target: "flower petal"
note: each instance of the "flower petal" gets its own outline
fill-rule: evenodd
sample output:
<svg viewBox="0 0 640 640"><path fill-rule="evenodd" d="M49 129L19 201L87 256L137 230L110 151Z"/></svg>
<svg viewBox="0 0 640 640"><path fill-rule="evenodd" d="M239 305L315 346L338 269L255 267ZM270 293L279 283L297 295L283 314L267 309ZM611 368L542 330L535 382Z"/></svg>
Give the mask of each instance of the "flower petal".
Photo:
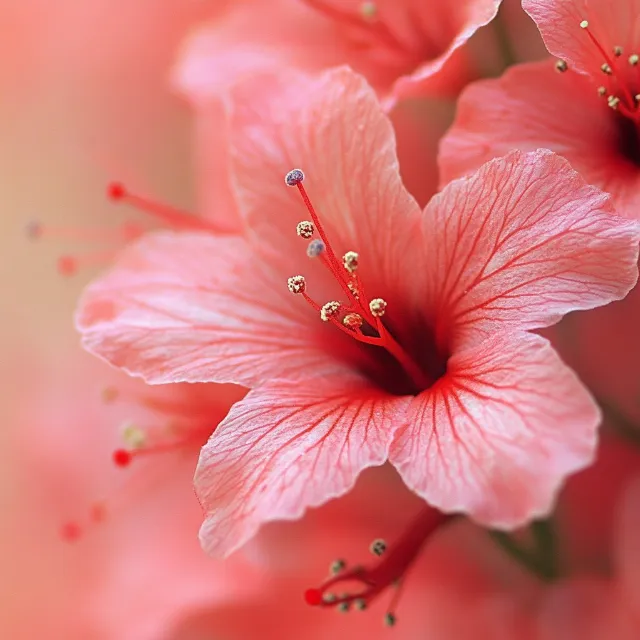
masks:
<svg viewBox="0 0 640 640"><path fill-rule="evenodd" d="M570 67L589 75L600 85L603 76L599 68L605 61L602 53L591 40L585 30L580 26L583 21L587 20L589 29L606 53L611 56L615 46L622 46L625 57L632 53L637 53L640 42L640 23L637 18L640 13L640 0L562 0L523 0L522 4L524 9L535 21L550 53L568 62Z"/></svg>
<svg viewBox="0 0 640 640"><path fill-rule="evenodd" d="M280 375L291 378L306 377L340 369L340 365L328 356L329 348L321 349L309 319L309 308L297 302L287 290L286 282L275 281L267 266L256 263L250 247L239 237L218 237L208 234L157 233L148 236L126 250L112 270L89 286L81 300L77 323L87 349L117 366L152 383L186 382L234 382L250 386ZM317 321L317 331L326 330L322 323Z"/></svg>
<svg viewBox="0 0 640 640"><path fill-rule="evenodd" d="M543 147L562 155L586 180L613 195L618 213L631 218L640 218L640 175L636 162L624 152L624 131L619 117L596 92L589 80L575 73L558 74L550 61L512 66L500 79L481 81L470 85L460 97L455 121L440 145L439 162L442 187L453 179L467 174L492 158L504 155L515 148L528 152Z"/></svg>
<svg viewBox="0 0 640 640"><path fill-rule="evenodd" d="M482 338L500 329L516 328L529 329L552 325L569 311L592 308L624 297L637 280L639 224L615 217L609 198L601 191L586 184L564 159L548 151L539 150L528 154L516 151L486 164L470 177L454 181L432 199L425 211L423 229L426 247L426 303L429 308L438 309L436 335L453 349L471 335Z"/></svg>
<svg viewBox="0 0 640 640"><path fill-rule="evenodd" d="M283 274L293 275L303 266L314 292L327 280L326 270L305 255L306 245L295 234L296 223L310 217L297 189L284 187L283 179L288 170L298 167L306 173L304 185L325 229L338 259L346 250L356 250L361 256L358 272L369 285L393 288L406 271L402 258L422 215L418 205L401 183L393 129L371 88L362 77L343 67L323 74L315 80L298 77L288 78L281 93L272 92L265 102L255 101L253 83L237 87L233 94L234 111L231 117L232 152L231 159L240 207L254 236L256 249L277 250ZM370 290L370 294L385 295L384 291Z"/></svg>
<svg viewBox="0 0 640 640"><path fill-rule="evenodd" d="M546 340L530 333L493 337L450 358L447 375L433 387L415 398L407 413L407 425L398 431L389 457L409 486L432 505L446 512L465 512L483 525L513 529L533 518L546 515L563 480L567 475L588 465L593 458L600 415L596 405L572 371L564 365Z"/></svg>
<svg viewBox="0 0 640 640"><path fill-rule="evenodd" d="M206 552L217 555L227 555L241 546L256 533L260 525L268 521L297 519L310 507L318 506L349 491L362 469L382 464L386 460L393 433L400 425L410 398L393 397L367 385L356 376L343 376L331 378L321 378L305 384L278 381L254 391L234 406L202 451L195 478L196 491L207 515L201 531L201 540Z"/></svg>

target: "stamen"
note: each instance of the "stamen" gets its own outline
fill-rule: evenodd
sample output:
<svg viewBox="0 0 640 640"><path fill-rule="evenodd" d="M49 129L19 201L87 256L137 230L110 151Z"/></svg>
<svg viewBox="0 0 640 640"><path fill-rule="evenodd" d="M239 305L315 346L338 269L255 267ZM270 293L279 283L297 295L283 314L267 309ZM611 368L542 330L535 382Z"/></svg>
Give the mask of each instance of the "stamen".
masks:
<svg viewBox="0 0 640 640"><path fill-rule="evenodd" d="M618 46L614 46L613 50L614 56L618 57L622 56L623 52L623 48L622 47L617 45Z"/></svg>
<svg viewBox="0 0 640 640"><path fill-rule="evenodd" d="M600 68L602 72L606 74L607 75L612 75L613 71L610 65L606 63L603 63Z"/></svg>
<svg viewBox="0 0 640 640"><path fill-rule="evenodd" d="M359 256L357 252L351 251L346 252L343 257L343 262L345 269L351 273L355 272L358 266L358 262Z"/></svg>
<svg viewBox="0 0 640 640"><path fill-rule="evenodd" d="M377 556L382 556L387 548L387 543L382 539L376 539L371 543L370 548L371 553Z"/></svg>
<svg viewBox="0 0 640 640"><path fill-rule="evenodd" d="M323 321L327 322L338 315L340 311L341 307L340 303L336 301L330 301L323 305L320 311L320 316Z"/></svg>
<svg viewBox="0 0 640 640"><path fill-rule="evenodd" d="M387 302L381 298L376 298L370 301L369 306L371 312L374 317L381 317L385 314L387 306Z"/></svg>
<svg viewBox="0 0 640 640"><path fill-rule="evenodd" d="M392 613L389 612L385 614L384 622L386 626L391 627L395 626L397 620L396 616Z"/></svg>
<svg viewBox="0 0 640 640"><path fill-rule="evenodd" d="M303 294L306 290L306 282L304 276L298 275L289 278L287 282L289 291L295 294Z"/></svg>
<svg viewBox="0 0 640 640"><path fill-rule="evenodd" d="M598 94L600 97L604 97L606 95L607 91L606 87L602 86L599 86L597 90Z"/></svg>
<svg viewBox="0 0 640 640"><path fill-rule="evenodd" d="M637 66L640 61L640 57L639 55L634 53L635 54L630 55L628 59L629 64L632 66Z"/></svg>
<svg viewBox="0 0 640 640"><path fill-rule="evenodd" d="M309 221L300 221L297 226L297 234L301 237L307 239L311 238L314 232L313 223Z"/></svg>
<svg viewBox="0 0 640 640"><path fill-rule="evenodd" d="M374 599L389 588L394 588L395 592L389 609L385 617L385 623L393 625L396 621L396 616L393 610L397 603L400 592L399 588L426 541L430 538L432 534L450 518L426 506L402 535L372 567L356 566L349 570L342 570L326 579L319 588L308 589L304 594L305 601L312 606L330 607L334 606L346 611L345 605L352 605L361 610L366 609ZM335 595L335 589L340 585L351 585L355 583L361 585L359 589ZM383 541L379 539L372 544L378 543Z"/></svg>
<svg viewBox="0 0 640 640"><path fill-rule="evenodd" d="M556 71L560 73L565 73L568 69L568 65L566 61L560 59L556 61L555 66Z"/></svg>
<svg viewBox="0 0 640 640"><path fill-rule="evenodd" d="M342 559L336 559L331 563L330 568L330 573L334 575L339 573L344 570L346 566L346 562Z"/></svg>
<svg viewBox="0 0 640 640"><path fill-rule="evenodd" d="M608 106L616 111L620 103L620 99L618 97L614 96L609 96L608 99Z"/></svg>

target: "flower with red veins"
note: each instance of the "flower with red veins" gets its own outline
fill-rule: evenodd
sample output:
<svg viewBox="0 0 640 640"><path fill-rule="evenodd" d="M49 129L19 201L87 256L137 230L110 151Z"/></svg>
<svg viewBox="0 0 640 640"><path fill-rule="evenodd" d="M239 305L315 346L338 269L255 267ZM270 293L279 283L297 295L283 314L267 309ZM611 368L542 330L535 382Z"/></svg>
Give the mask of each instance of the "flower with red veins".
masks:
<svg viewBox="0 0 640 640"><path fill-rule="evenodd" d="M501 0L459 0L455 2L440 2L421 0L273 0L268 3L259 2L241 2L223 19L218 18L195 32L187 42L175 76L178 85L191 97L209 95L237 81L238 76L271 65L290 67L293 60L297 68L314 72L346 63L364 75L389 106L402 97L421 94L426 86L442 84L439 74L445 64L476 31L495 17ZM456 60L451 72L455 76L461 72L461 62Z"/></svg>
<svg viewBox="0 0 640 640"><path fill-rule="evenodd" d="M640 219L640 3L636 0L620 0L612 3L604 0L524 0L523 7L537 23L549 51L559 59L554 63L549 61L513 66L500 79L480 81L469 86L461 96L455 121L440 147L441 184L472 171L485 162L516 148L526 151L544 147L563 155L587 181L612 194L617 212L626 217Z"/></svg>
<svg viewBox="0 0 640 640"><path fill-rule="evenodd" d="M200 536L208 552L225 555L244 544L265 521L299 518L305 510L350 491L360 471L390 459L411 489L442 512L467 512L480 523L509 529L548 512L562 478L592 461L599 411L574 374L560 360L546 340L528 331L550 325L572 310L590 308L623 297L637 280L638 225L615 216L607 196L581 179L563 159L547 151L515 153L487 164L471 177L451 183L422 211L401 184L392 128L367 82L343 67L310 80L292 79L281 95L257 102L250 86L238 85L234 94L231 158L237 197L247 230L246 236L221 237L206 233L154 233L127 249L110 272L87 287L76 318L86 349L151 383L212 381L240 383L252 389L243 401L236 403L203 449L196 474L196 489L207 514ZM303 239L295 232L300 221L312 222L314 239ZM345 269L347 252L358 253L357 268Z"/></svg>

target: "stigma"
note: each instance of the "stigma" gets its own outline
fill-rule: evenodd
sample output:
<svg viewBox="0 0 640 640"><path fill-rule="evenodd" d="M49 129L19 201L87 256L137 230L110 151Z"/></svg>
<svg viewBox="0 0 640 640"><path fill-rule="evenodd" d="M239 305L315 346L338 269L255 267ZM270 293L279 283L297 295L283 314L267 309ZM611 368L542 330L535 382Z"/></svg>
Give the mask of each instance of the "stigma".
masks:
<svg viewBox="0 0 640 640"><path fill-rule="evenodd" d="M598 95L606 100L608 107L636 123L640 122L640 76L637 69L640 57L636 52L625 52L623 47L619 45L612 46L610 50L602 44L588 20L582 20L579 24L580 28L597 51L602 60L598 70L592 70L594 76L600 75L602 79L597 90ZM568 67L562 60L555 64L558 71L566 71Z"/></svg>
<svg viewBox="0 0 640 640"><path fill-rule="evenodd" d="M303 170L297 168L288 172L285 177L286 186L297 188L311 219L299 222L296 227L296 233L300 237L310 241L307 247L307 255L311 258L318 258L342 291L344 299L327 301L321 304L311 298L308 291L309 287L303 275L291 276L286 283L290 292L301 296L318 315L322 322L332 325L340 331L358 342L383 348L395 358L417 387L422 390L430 386L430 381L424 373L411 357L395 339L381 320L387 310L387 302L381 297L367 299L363 282L359 275L360 257L358 252L350 250L339 257L333 249L329 238L303 184L305 177Z"/></svg>
<svg viewBox="0 0 640 640"><path fill-rule="evenodd" d="M304 593L304 600L308 605L326 608L334 607L343 612L347 612L353 609L360 611L368 609L370 604L386 591L392 591L391 601L384 616L384 623L388 626L394 626L397 621L396 610L407 575L425 544L438 529L451 518L429 507L424 507L396 541L389 545L383 538L374 539L369 546L369 550L374 559L370 565L355 565L351 568L344 559L335 560L331 563L328 578L323 581L319 587L307 589Z"/></svg>

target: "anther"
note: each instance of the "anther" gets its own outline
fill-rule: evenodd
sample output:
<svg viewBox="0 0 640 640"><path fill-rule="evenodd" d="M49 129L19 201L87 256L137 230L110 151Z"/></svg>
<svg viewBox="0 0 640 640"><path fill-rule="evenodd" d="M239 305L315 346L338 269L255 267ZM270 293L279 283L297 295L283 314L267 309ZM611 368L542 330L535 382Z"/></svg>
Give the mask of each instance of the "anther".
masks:
<svg viewBox="0 0 640 640"><path fill-rule="evenodd" d="M313 239L309 244L307 248L307 257L314 258L320 256L325 250L325 244L321 240L317 239Z"/></svg>
<svg viewBox="0 0 640 640"><path fill-rule="evenodd" d="M119 393L117 388L112 386L108 386L103 388L101 392L101 396L102 402L106 404L110 404L114 402L118 397Z"/></svg>
<svg viewBox="0 0 640 640"><path fill-rule="evenodd" d="M600 97L604 97L606 95L607 91L606 87L602 86L599 86L597 90L598 94Z"/></svg>
<svg viewBox="0 0 640 640"><path fill-rule="evenodd" d="M147 436L143 430L134 424L126 423L122 429L122 439L129 449L140 449L144 447L147 440Z"/></svg>
<svg viewBox="0 0 640 640"><path fill-rule="evenodd" d="M338 611L342 612L340 613L345 613L349 612L350 608L350 602L346 601L339 603L337 606Z"/></svg>
<svg viewBox="0 0 640 640"><path fill-rule="evenodd" d="M629 64L633 66L637 66L640 61L640 57L639 55L634 53L635 54L630 55L628 59Z"/></svg>
<svg viewBox="0 0 640 640"><path fill-rule="evenodd" d="M354 605L357 610L362 611L366 610L367 606L366 600L362 599L358 599L354 601Z"/></svg>
<svg viewBox="0 0 640 640"><path fill-rule="evenodd" d="M606 74L607 75L612 75L612 70L611 66L607 63L603 63L600 68L602 72Z"/></svg>
<svg viewBox="0 0 640 640"><path fill-rule="evenodd" d="M355 272L358 266L358 261L359 257L357 253L353 251L349 251L344 254L343 258L343 262L345 269L351 273Z"/></svg>
<svg viewBox="0 0 640 640"><path fill-rule="evenodd" d="M289 291L295 294L301 294L305 292L306 288L306 282L304 276L298 275L288 278L287 284Z"/></svg>
<svg viewBox="0 0 640 640"><path fill-rule="evenodd" d="M308 221L302 221L297 224L297 235L303 238L307 239L311 238L314 232L314 227L312 222Z"/></svg>
<svg viewBox="0 0 640 640"><path fill-rule="evenodd" d="M555 68L557 72L562 73L566 72L568 69L568 65L566 61L561 59L558 59L555 64Z"/></svg>
<svg viewBox="0 0 640 640"><path fill-rule="evenodd" d="M619 57L622 56L623 52L623 48L620 46L614 46L613 51L615 57Z"/></svg>
<svg viewBox="0 0 640 640"><path fill-rule="evenodd" d="M376 18L378 14L378 8L375 2L371 1L362 2L359 8L359 11L362 17L366 20L372 20Z"/></svg>
<svg viewBox="0 0 640 640"><path fill-rule="evenodd" d="M337 599L337 595L331 592L329 592L322 595L322 602L329 604L334 603Z"/></svg>
<svg viewBox="0 0 640 640"><path fill-rule="evenodd" d="M362 316L356 313L350 313L345 315L342 322L345 327L352 329L357 329L361 327L363 323L363 319Z"/></svg>
<svg viewBox="0 0 640 640"><path fill-rule="evenodd" d="M380 317L384 315L387 307L387 303L384 299L380 298L376 298L370 301L369 306L371 312L374 317Z"/></svg>
<svg viewBox="0 0 640 640"><path fill-rule="evenodd" d="M320 316L323 321L327 322L331 319L336 317L339 313L341 308L341 304L336 301L329 301L323 305L320 311Z"/></svg>
<svg viewBox="0 0 640 640"><path fill-rule="evenodd" d="M369 548L371 553L377 556L382 556L387 548L387 544L385 540L381 539L375 539L371 544Z"/></svg>
<svg viewBox="0 0 640 640"><path fill-rule="evenodd" d="M300 169L293 169L286 174L285 179L285 183L289 186L293 187L296 186L304 181L304 172Z"/></svg>
<svg viewBox="0 0 640 640"><path fill-rule="evenodd" d="M608 106L616 111L619 105L620 101L619 97L613 96L609 96L608 99Z"/></svg>
<svg viewBox="0 0 640 640"><path fill-rule="evenodd" d="M359 292L356 284L352 282L346 283L349 290L353 295L356 300L359 299Z"/></svg>
<svg viewBox="0 0 640 640"><path fill-rule="evenodd" d="M330 574L336 575L345 569L347 563L342 559L336 559L331 563L330 568Z"/></svg>
<svg viewBox="0 0 640 640"><path fill-rule="evenodd" d="M386 613L384 618L384 622L386 626L391 627L395 626L397 620L396 616L392 613L388 612L389 613Z"/></svg>
<svg viewBox="0 0 640 640"><path fill-rule="evenodd" d="M584 20L580 22L580 28L585 29L587 29L589 26L589 22L586 20Z"/></svg>

